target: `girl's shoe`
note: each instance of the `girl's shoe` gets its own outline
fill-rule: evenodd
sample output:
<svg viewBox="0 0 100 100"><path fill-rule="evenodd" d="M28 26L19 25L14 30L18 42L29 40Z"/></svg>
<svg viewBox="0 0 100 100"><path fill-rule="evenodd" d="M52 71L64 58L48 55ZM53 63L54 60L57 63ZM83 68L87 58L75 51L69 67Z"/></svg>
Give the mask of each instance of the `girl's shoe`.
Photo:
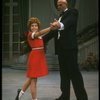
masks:
<svg viewBox="0 0 100 100"><path fill-rule="evenodd" d="M16 98L15 99L15 100L19 100L19 94L21 90L22 89L18 89Z"/></svg>

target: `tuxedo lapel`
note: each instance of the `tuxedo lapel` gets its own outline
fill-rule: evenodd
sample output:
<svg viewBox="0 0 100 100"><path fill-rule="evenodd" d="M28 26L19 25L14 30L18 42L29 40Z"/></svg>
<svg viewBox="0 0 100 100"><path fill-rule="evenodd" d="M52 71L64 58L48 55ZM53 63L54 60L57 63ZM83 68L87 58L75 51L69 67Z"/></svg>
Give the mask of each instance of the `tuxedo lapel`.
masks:
<svg viewBox="0 0 100 100"><path fill-rule="evenodd" d="M61 20L61 22L66 15L67 17L67 14L71 11L69 9L65 11L62 16Z"/></svg>

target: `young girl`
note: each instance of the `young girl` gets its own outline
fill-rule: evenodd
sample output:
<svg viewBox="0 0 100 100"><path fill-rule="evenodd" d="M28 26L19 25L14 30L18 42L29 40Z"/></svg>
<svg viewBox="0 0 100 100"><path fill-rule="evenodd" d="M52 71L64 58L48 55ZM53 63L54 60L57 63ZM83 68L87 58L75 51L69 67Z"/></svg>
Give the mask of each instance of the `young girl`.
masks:
<svg viewBox="0 0 100 100"><path fill-rule="evenodd" d="M34 17L33 17L29 19L28 22L28 26L29 32L27 36L27 39L30 46L31 47L31 51L28 58L27 71L27 78L22 88L23 89L18 89L16 98L14 99L16 100L20 100L21 96L22 96L29 86L30 86L31 93L32 97L32 100L37 100L36 89L37 91L37 78L40 77L48 75L48 70L45 56L44 51L44 46L42 36L49 32L50 31L50 27L47 28L40 31L39 32L40 28L40 22L38 18Z"/></svg>

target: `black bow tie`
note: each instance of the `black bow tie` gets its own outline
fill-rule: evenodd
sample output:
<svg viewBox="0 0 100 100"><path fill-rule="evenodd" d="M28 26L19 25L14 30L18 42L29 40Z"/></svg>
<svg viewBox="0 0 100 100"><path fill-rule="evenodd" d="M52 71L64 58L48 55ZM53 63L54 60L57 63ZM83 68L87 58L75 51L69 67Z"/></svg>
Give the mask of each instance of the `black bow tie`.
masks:
<svg viewBox="0 0 100 100"><path fill-rule="evenodd" d="M62 14L63 16L65 12L62 12L60 15L61 18Z"/></svg>

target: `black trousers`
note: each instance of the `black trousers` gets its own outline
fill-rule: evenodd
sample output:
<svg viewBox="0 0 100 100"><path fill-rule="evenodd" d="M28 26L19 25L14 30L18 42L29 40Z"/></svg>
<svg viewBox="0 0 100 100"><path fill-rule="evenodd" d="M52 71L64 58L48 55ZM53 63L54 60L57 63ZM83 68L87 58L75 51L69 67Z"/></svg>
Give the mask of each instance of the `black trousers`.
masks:
<svg viewBox="0 0 100 100"><path fill-rule="evenodd" d="M61 83L60 87L62 92L62 95L61 96L66 100L70 100L70 82L72 82L72 84L77 100L88 100L87 94L84 86L83 78L79 69L77 61L78 60L77 57L77 50L68 50L64 52L63 51L58 54L58 58L60 67L60 71Z"/></svg>

